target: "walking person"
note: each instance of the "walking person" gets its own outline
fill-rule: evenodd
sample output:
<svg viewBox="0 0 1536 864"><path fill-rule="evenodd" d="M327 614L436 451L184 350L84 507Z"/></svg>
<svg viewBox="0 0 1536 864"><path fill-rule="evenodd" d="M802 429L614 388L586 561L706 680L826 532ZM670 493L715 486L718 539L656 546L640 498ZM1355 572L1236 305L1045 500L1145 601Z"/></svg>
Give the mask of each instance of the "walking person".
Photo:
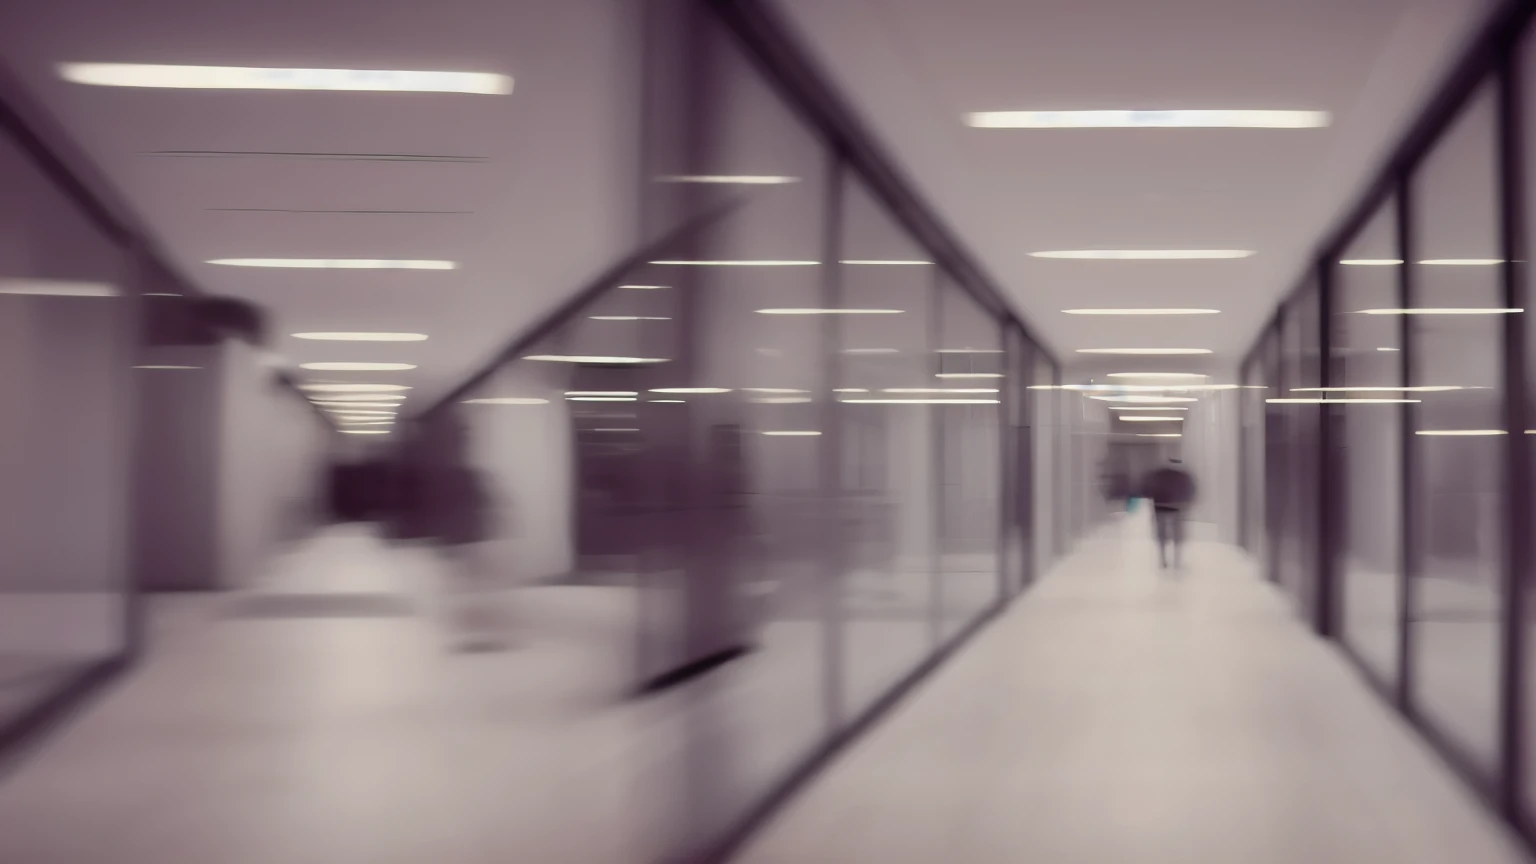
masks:
<svg viewBox="0 0 1536 864"><path fill-rule="evenodd" d="M1144 497L1151 500L1154 510L1155 528L1161 568L1169 568L1169 546L1172 546L1173 567L1179 567L1182 562L1181 550L1184 530L1183 522L1184 510L1195 501L1196 487L1192 476L1182 468L1182 460L1172 457L1168 464L1153 470L1144 480Z"/></svg>
<svg viewBox="0 0 1536 864"><path fill-rule="evenodd" d="M449 621L457 650L470 652L497 651L506 648L505 631L509 624L500 569L490 547L501 526L496 525L496 505L484 473L471 464L463 423L455 418L444 421L438 432L436 460L425 477L424 504L429 536L448 565L446 600Z"/></svg>

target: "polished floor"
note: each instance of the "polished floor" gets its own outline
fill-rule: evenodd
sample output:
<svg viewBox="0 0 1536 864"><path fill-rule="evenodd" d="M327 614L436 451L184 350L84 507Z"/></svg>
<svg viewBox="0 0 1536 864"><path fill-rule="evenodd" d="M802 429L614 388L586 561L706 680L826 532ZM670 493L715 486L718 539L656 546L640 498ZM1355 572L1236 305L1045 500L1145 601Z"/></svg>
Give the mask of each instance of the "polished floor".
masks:
<svg viewBox="0 0 1536 864"><path fill-rule="evenodd" d="M426 549L386 547L363 531L333 529L276 561L257 591L221 597L159 603L150 657L0 783L0 861L57 864L267 864L277 861L365 864L533 862L553 864L650 864L708 826L725 824L815 745L829 719L821 629L799 614L769 623L760 651L695 684L646 701L624 698L631 674L633 595L596 586L542 586L516 591L513 651L455 654L440 623L441 566ZM1513 844L1391 713L1377 704L1330 648L1306 634L1238 552L1211 542L1194 545L1185 573L1157 573L1147 525L1133 517L1091 539L843 757L741 854L749 864L1086 862L1296 864L1525 861ZM916 659L933 620L890 611L922 607L923 581L895 573L851 579L861 611L848 625L840 713L855 712Z"/></svg>
<svg viewBox="0 0 1536 864"><path fill-rule="evenodd" d="M1147 524L1133 517L1089 541L782 812L741 855L738 864L843 864L847 862L986 864L1023 861L1078 864L1128 860L1143 864L1359 864L1363 862L1488 864L1528 860L1518 844L1484 811L1403 723L1372 695L1334 649L1301 629L1278 593L1256 578L1246 557L1219 543L1194 544L1183 573L1157 572Z"/></svg>

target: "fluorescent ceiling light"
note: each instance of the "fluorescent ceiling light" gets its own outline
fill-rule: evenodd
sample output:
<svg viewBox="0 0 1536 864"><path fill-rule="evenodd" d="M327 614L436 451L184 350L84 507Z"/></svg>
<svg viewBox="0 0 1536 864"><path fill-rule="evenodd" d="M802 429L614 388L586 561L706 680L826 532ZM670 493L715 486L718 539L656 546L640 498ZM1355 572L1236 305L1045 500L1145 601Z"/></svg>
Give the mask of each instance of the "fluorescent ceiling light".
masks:
<svg viewBox="0 0 1536 864"><path fill-rule="evenodd" d="M833 393L866 393L871 392L866 388L834 388Z"/></svg>
<svg viewBox="0 0 1536 864"><path fill-rule="evenodd" d="M224 259L210 259L206 263L227 266L270 268L315 269L403 269L426 270L451 270L457 267L457 262L442 260L412 259L312 259L290 258L228 258Z"/></svg>
<svg viewBox="0 0 1536 864"><path fill-rule="evenodd" d="M936 349L935 353L944 354L1000 354L1005 353L1003 349L954 348L953 348L947 349Z"/></svg>
<svg viewBox="0 0 1536 864"><path fill-rule="evenodd" d="M338 420L338 423L349 426L392 426L395 420Z"/></svg>
<svg viewBox="0 0 1536 864"><path fill-rule="evenodd" d="M104 283L42 279L0 279L0 294L9 295L92 297L110 297L117 296L119 292L115 285Z"/></svg>
<svg viewBox="0 0 1536 864"><path fill-rule="evenodd" d="M291 334L293 338L320 341L353 341L376 342L408 342L423 341L429 338L426 334L412 333L370 332L305 332Z"/></svg>
<svg viewBox="0 0 1536 864"><path fill-rule="evenodd" d="M323 408L344 410L364 408L398 408L401 403L389 402L360 402L321 400L314 400L313 404Z"/></svg>
<svg viewBox="0 0 1536 864"><path fill-rule="evenodd" d="M648 392L660 394L722 394L731 392L730 388L686 387L679 388L660 388L652 389Z"/></svg>
<svg viewBox="0 0 1536 864"><path fill-rule="evenodd" d="M999 389L991 388L886 388L881 392L908 394L964 394L999 393Z"/></svg>
<svg viewBox="0 0 1536 864"><path fill-rule="evenodd" d="M106 63L64 63L59 66L60 77L70 82L90 85L147 88L403 92L424 92L490 95L507 95L513 91L513 79L508 75L474 72L286 68Z"/></svg>
<svg viewBox="0 0 1536 864"><path fill-rule="evenodd" d="M796 388L742 388L749 392L771 394L798 394L809 393L809 390Z"/></svg>
<svg viewBox="0 0 1536 864"><path fill-rule="evenodd" d="M643 364L667 362L665 358L648 358L621 356L582 355L527 355L523 359L532 361L580 363L600 365L618 365Z"/></svg>
<svg viewBox="0 0 1536 864"><path fill-rule="evenodd" d="M899 349L893 348L849 348L842 349L842 353L850 355L883 355L900 353Z"/></svg>
<svg viewBox="0 0 1536 864"><path fill-rule="evenodd" d="M1148 355L1201 355L1213 353L1211 349L1191 348L1094 348L1092 349L1077 349L1076 353L1093 354Z"/></svg>
<svg viewBox="0 0 1536 864"><path fill-rule="evenodd" d="M571 396L639 396L639 391L627 391L567 391L562 395Z"/></svg>
<svg viewBox="0 0 1536 864"><path fill-rule="evenodd" d="M310 383L299 385L300 389L316 392L334 392L339 393L352 392L356 393L369 392L397 392L412 389L408 385L363 383Z"/></svg>
<svg viewBox="0 0 1536 864"><path fill-rule="evenodd" d="M190 365L137 365L131 368L143 370L195 370L200 369L203 367Z"/></svg>
<svg viewBox="0 0 1536 864"><path fill-rule="evenodd" d="M673 320L669 317L655 316L613 315L595 315L589 316L590 320L605 321L662 321Z"/></svg>
<svg viewBox="0 0 1536 864"><path fill-rule="evenodd" d="M1090 396L1086 398L1098 401L1135 403L1156 403L1160 404L1177 403L1198 402L1197 397L1134 395L1126 396Z"/></svg>
<svg viewBox="0 0 1536 864"><path fill-rule="evenodd" d="M1153 406L1136 406L1112 405L1107 407L1113 411L1188 411L1188 407L1176 406L1159 407Z"/></svg>
<svg viewBox="0 0 1536 864"><path fill-rule="evenodd" d="M1446 258L1444 259L1422 259L1418 263L1424 265L1455 266L1490 266L1504 263L1503 259L1483 258Z"/></svg>
<svg viewBox="0 0 1536 864"><path fill-rule="evenodd" d="M1376 350L1380 352L1399 352L1401 349L1394 347L1378 347Z"/></svg>
<svg viewBox="0 0 1536 864"><path fill-rule="evenodd" d="M1124 422L1177 422L1186 419L1181 416L1159 416L1137 415L1119 416L1118 419Z"/></svg>
<svg viewBox="0 0 1536 864"><path fill-rule="evenodd" d="M568 396L566 401L581 402L634 402L638 401L638 397L632 396Z"/></svg>
<svg viewBox="0 0 1536 864"><path fill-rule="evenodd" d="M541 398L525 397L485 397L465 400L463 404L506 405L536 405L548 404L550 400Z"/></svg>
<svg viewBox="0 0 1536 864"><path fill-rule="evenodd" d="M906 310L890 309L859 309L837 308L769 308L756 310L759 314L772 315L862 315L885 314L901 314Z"/></svg>
<svg viewBox="0 0 1536 864"><path fill-rule="evenodd" d="M313 371L403 371L417 368L416 364L387 362L310 362L300 364L300 368Z"/></svg>
<svg viewBox="0 0 1536 864"><path fill-rule="evenodd" d="M647 402L654 404L684 404L687 400L677 399L652 399Z"/></svg>
<svg viewBox="0 0 1536 864"><path fill-rule="evenodd" d="M1358 314L1379 315L1489 315L1523 313L1523 309L1517 308L1480 307L1463 308L1386 308L1358 310Z"/></svg>
<svg viewBox="0 0 1536 864"><path fill-rule="evenodd" d="M1131 109L1127 110L1073 110L995 111L973 112L966 115L966 124L976 128L1248 128L1283 129L1317 128L1328 126L1331 120L1329 112L1306 110L1234 109L1171 109L1159 110Z"/></svg>
<svg viewBox="0 0 1536 864"><path fill-rule="evenodd" d="M911 405L926 404L960 404L969 405L992 404L1000 404L1000 400L994 399L976 399L918 398L854 398L838 400L847 404L907 404Z"/></svg>
<svg viewBox="0 0 1536 864"><path fill-rule="evenodd" d="M1110 373L1105 377L1116 378L1149 378L1172 379L1205 379L1207 375L1200 373L1174 372L1122 372L1118 373Z"/></svg>
<svg viewBox="0 0 1536 864"><path fill-rule="evenodd" d="M345 409L329 409L337 416L360 417L391 417L396 416L397 412L392 410L365 410L353 408Z"/></svg>
<svg viewBox="0 0 1536 864"><path fill-rule="evenodd" d="M936 377L942 379L997 379L1005 377L1004 373L984 372L977 372L971 373L936 373Z"/></svg>
<svg viewBox="0 0 1536 864"><path fill-rule="evenodd" d="M181 297L185 295L180 293L170 292L146 292L141 296L148 297Z"/></svg>
<svg viewBox="0 0 1536 864"><path fill-rule="evenodd" d="M1490 429L1467 429L1463 430L1416 430L1415 434L1423 436L1443 436L1468 437L1495 436L1508 434L1506 430Z"/></svg>
<svg viewBox="0 0 1536 864"><path fill-rule="evenodd" d="M765 396L763 397L755 397L750 401L760 404L796 404L809 403L813 401L811 397L805 396Z"/></svg>
<svg viewBox="0 0 1536 864"><path fill-rule="evenodd" d="M711 184L770 185L779 185L795 183L801 181L798 177L779 175L668 175L656 178L661 182L680 183Z"/></svg>
<svg viewBox="0 0 1536 864"><path fill-rule="evenodd" d="M340 431L344 434L389 434L389 430L361 429L344 429Z"/></svg>
<svg viewBox="0 0 1536 864"><path fill-rule="evenodd" d="M1359 259L1345 259L1338 262L1343 265L1358 266L1396 266L1404 263L1402 259L1390 259L1384 258L1380 259L1366 258Z"/></svg>
<svg viewBox="0 0 1536 864"><path fill-rule="evenodd" d="M1237 259L1250 257L1256 253L1249 250L1198 249L1164 249L1160 250L1073 250L1045 251L1029 253L1031 257L1067 259L1129 260L1182 260L1205 259Z"/></svg>
<svg viewBox="0 0 1536 864"><path fill-rule="evenodd" d="M656 260L648 263L655 265L690 266L815 266L819 265L821 261L805 260Z"/></svg>
<svg viewBox="0 0 1536 864"><path fill-rule="evenodd" d="M338 393L315 397L316 404L321 401L334 402L364 402L386 400L402 400L406 398L403 394L387 393Z"/></svg>
<svg viewBox="0 0 1536 864"><path fill-rule="evenodd" d="M1169 438L1182 438L1182 433L1137 433L1136 437Z"/></svg>
<svg viewBox="0 0 1536 864"><path fill-rule="evenodd" d="M1385 386L1352 386L1292 388L1290 392L1438 392L1462 390L1467 388L1459 386L1435 385L1437 386L1405 386L1401 387Z"/></svg>
<svg viewBox="0 0 1536 864"><path fill-rule="evenodd" d="M629 290L665 290L670 286L650 285L629 284L619 286L620 289Z"/></svg>
<svg viewBox="0 0 1536 864"><path fill-rule="evenodd" d="M1370 398L1268 398L1265 403L1276 404L1401 404L1418 403L1422 401L1418 399Z"/></svg>
<svg viewBox="0 0 1536 864"><path fill-rule="evenodd" d="M931 265L932 261L911 259L840 259L839 263L847 265L878 265L901 266L912 266Z"/></svg>
<svg viewBox="0 0 1536 864"><path fill-rule="evenodd" d="M1110 308L1090 309L1068 309L1062 310L1065 314L1082 315L1188 315L1219 314L1220 310L1195 308Z"/></svg>
<svg viewBox="0 0 1536 864"><path fill-rule="evenodd" d="M823 435L821 431L807 430L774 430L770 431L763 431L761 435L772 437L814 437Z"/></svg>

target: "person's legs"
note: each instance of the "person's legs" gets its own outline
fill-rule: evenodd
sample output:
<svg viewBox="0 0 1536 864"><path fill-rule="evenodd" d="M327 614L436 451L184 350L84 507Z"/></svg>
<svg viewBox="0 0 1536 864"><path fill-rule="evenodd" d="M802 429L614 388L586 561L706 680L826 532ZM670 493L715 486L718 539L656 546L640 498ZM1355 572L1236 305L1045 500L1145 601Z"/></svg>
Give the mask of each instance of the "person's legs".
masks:
<svg viewBox="0 0 1536 864"><path fill-rule="evenodd" d="M1169 528L1169 517L1172 513L1161 508L1154 508L1154 520L1156 539L1159 554L1160 566L1164 568L1168 567L1167 548L1170 541Z"/></svg>
<svg viewBox="0 0 1536 864"><path fill-rule="evenodd" d="M1175 510L1168 513L1170 525L1169 532L1173 549L1174 568L1182 567L1182 547L1184 539L1184 523L1182 511Z"/></svg>

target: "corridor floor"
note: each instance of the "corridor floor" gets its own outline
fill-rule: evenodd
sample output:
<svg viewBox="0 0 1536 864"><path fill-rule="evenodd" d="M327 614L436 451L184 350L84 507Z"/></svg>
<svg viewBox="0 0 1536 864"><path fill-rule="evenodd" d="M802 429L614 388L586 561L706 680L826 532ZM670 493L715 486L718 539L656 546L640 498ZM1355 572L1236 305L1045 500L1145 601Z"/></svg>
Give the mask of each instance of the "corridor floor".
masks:
<svg viewBox="0 0 1536 864"><path fill-rule="evenodd" d="M1372 694L1334 649L1309 634L1240 552L1216 543L1193 544L1183 573L1158 573L1147 524L1130 519L1090 540L782 811L739 857L739 864L844 864L848 862L984 864L1025 861L1047 864L1366 864L1485 864L1528 860L1521 848L1399 719Z"/></svg>

